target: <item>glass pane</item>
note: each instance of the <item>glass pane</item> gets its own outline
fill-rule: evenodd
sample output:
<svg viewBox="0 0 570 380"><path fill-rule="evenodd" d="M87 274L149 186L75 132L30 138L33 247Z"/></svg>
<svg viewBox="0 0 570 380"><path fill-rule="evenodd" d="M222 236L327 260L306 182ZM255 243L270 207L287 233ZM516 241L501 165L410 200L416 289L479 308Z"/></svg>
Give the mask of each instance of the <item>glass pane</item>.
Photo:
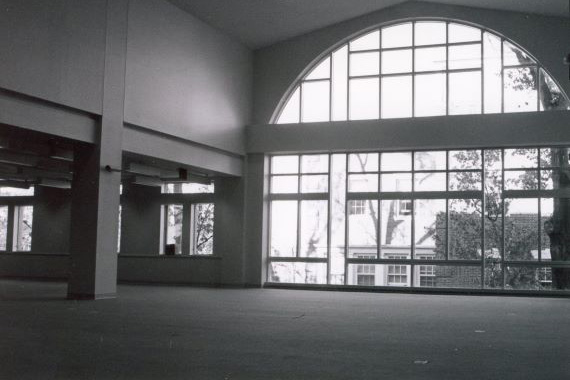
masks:
<svg viewBox="0 0 570 380"><path fill-rule="evenodd" d="M412 97L412 77L409 75L403 76L383 77L381 87L381 108L382 118L393 118L412 117L412 106L413 102Z"/></svg>
<svg viewBox="0 0 570 380"><path fill-rule="evenodd" d="M167 184L163 184L161 191L162 193L171 194L195 194L214 193L215 189L214 183L209 184L189 183L169 183Z"/></svg>
<svg viewBox="0 0 570 380"><path fill-rule="evenodd" d="M444 44L446 41L446 22L416 22L415 25L415 42L414 40L416 46L425 45Z"/></svg>
<svg viewBox="0 0 570 380"><path fill-rule="evenodd" d="M325 154L320 155L301 155L301 173L327 173L328 171L329 159L329 155Z"/></svg>
<svg viewBox="0 0 570 380"><path fill-rule="evenodd" d="M386 258L390 255L396 254L403 255L410 258L412 234L411 229L412 200L408 199L397 199L395 200L381 200L381 207L382 211L381 220L381 249L382 257Z"/></svg>
<svg viewBox="0 0 570 380"><path fill-rule="evenodd" d="M412 179L412 173L395 173L391 174L381 174L381 192L412 192L412 187L411 183Z"/></svg>
<svg viewBox="0 0 570 380"><path fill-rule="evenodd" d="M561 148L540 148L540 165L543 167L565 167L570 165L570 148L565 147Z"/></svg>
<svg viewBox="0 0 570 380"><path fill-rule="evenodd" d="M424 74L424 75L415 75L415 94L414 98L415 106L415 116L427 116L446 115L446 74Z"/></svg>
<svg viewBox="0 0 570 380"><path fill-rule="evenodd" d="M300 119L300 89L301 88L297 87L287 102L281 113L277 122L277 124L299 123Z"/></svg>
<svg viewBox="0 0 570 380"><path fill-rule="evenodd" d="M551 267L536 267L514 266L507 266L505 269L505 290L552 290L552 279L553 275Z"/></svg>
<svg viewBox="0 0 570 380"><path fill-rule="evenodd" d="M330 103L329 99L330 85L330 81L321 81L317 82L304 82L302 85L302 122L306 122L329 121L329 113Z"/></svg>
<svg viewBox="0 0 570 380"><path fill-rule="evenodd" d="M332 76L332 115L333 121L338 121L347 120L347 116L348 72L348 50L346 45L332 54L333 59Z"/></svg>
<svg viewBox="0 0 570 380"><path fill-rule="evenodd" d="M504 63L505 66L517 65L532 64L536 62L520 49L509 42L505 40L503 45Z"/></svg>
<svg viewBox="0 0 570 380"><path fill-rule="evenodd" d="M535 67L524 67L520 68L504 69L504 112L522 112L537 111L537 82L536 78L537 74Z"/></svg>
<svg viewBox="0 0 570 380"><path fill-rule="evenodd" d="M449 191L473 191L482 190L481 172L449 172Z"/></svg>
<svg viewBox="0 0 570 380"><path fill-rule="evenodd" d="M542 69L540 69L540 111L549 110L566 110L570 109L570 102L558 86L546 72Z"/></svg>
<svg viewBox="0 0 570 380"><path fill-rule="evenodd" d="M482 164L481 155L481 150L459 150L457 151L449 151L449 167L451 170L462 169L480 169Z"/></svg>
<svg viewBox="0 0 570 380"><path fill-rule="evenodd" d="M164 250L165 254L182 254L182 238L183 216L183 205L179 204L171 204L166 206L166 236L165 242L166 246Z"/></svg>
<svg viewBox="0 0 570 380"><path fill-rule="evenodd" d="M485 169L488 170L501 170L502 168L502 151L499 149L486 149L485 151L484 149L485 161Z"/></svg>
<svg viewBox="0 0 570 380"><path fill-rule="evenodd" d="M472 114L477 114L481 113L481 71L472 72L449 73L449 115Z"/></svg>
<svg viewBox="0 0 570 380"><path fill-rule="evenodd" d="M415 259L445 259L446 235L446 200L442 199L432 199L428 200L416 200L414 205L415 235Z"/></svg>
<svg viewBox="0 0 570 380"><path fill-rule="evenodd" d="M502 105L501 106L502 83L501 74L502 70L501 59L501 39L491 33L485 32L483 45L484 51L484 108L485 113L500 113Z"/></svg>
<svg viewBox="0 0 570 380"><path fill-rule="evenodd" d="M485 216L484 220L485 236L485 258L487 263L500 261L502 257L503 234L502 230L503 224L503 208L502 185L501 154L501 150L485 150L485 186L484 190L485 202ZM487 267L485 271L492 271L487 276L490 282L502 280L502 273L500 279L497 275L496 270L501 270L500 265Z"/></svg>
<svg viewBox="0 0 570 380"><path fill-rule="evenodd" d="M348 192L378 192L378 174L353 174L348 176Z"/></svg>
<svg viewBox="0 0 570 380"><path fill-rule="evenodd" d="M269 269L268 277L270 282L285 283L312 284L326 284L326 275L327 271L326 267L326 263L313 263L291 262L272 262Z"/></svg>
<svg viewBox="0 0 570 380"><path fill-rule="evenodd" d="M273 156L271 163L271 174L291 174L298 173L299 167L299 159L296 155L294 156Z"/></svg>
<svg viewBox="0 0 570 380"><path fill-rule="evenodd" d="M535 170L518 170L516 171L505 171L504 175L505 181L505 190L538 190L538 172Z"/></svg>
<svg viewBox="0 0 570 380"><path fill-rule="evenodd" d="M504 165L506 169L515 168L536 168L538 165L538 149L534 148L520 148L516 149L504 149Z"/></svg>
<svg viewBox="0 0 570 380"><path fill-rule="evenodd" d="M540 244L541 246L541 255L540 259L544 261L548 261L552 260L551 248L553 251L555 260L559 260L563 259L559 256L561 240L558 238L562 235L559 227L563 222L560 211L564 209L568 210L570 205L568 198L542 198L540 201L540 211L541 215L540 222L542 227L541 232ZM557 211L556 215L554 212L555 208Z"/></svg>
<svg viewBox="0 0 570 380"><path fill-rule="evenodd" d="M326 79L330 78L330 57L328 57L323 60L307 75L305 79L308 80L322 79Z"/></svg>
<svg viewBox="0 0 570 380"><path fill-rule="evenodd" d="M382 74L406 73L412 71L412 49L406 49L404 50L384 51L382 54Z"/></svg>
<svg viewBox="0 0 570 380"><path fill-rule="evenodd" d="M538 199L534 198L522 198L518 199L505 199L505 259L514 261L529 260L538 260L538 227L539 223L538 204Z"/></svg>
<svg viewBox="0 0 570 380"><path fill-rule="evenodd" d="M369 286L382 286L407 287L411 285L411 275L410 265L398 264L349 264L348 269L348 285Z"/></svg>
<svg viewBox="0 0 570 380"><path fill-rule="evenodd" d="M328 229L328 201L324 200L316 201L301 201L300 257L326 257L328 249L327 243Z"/></svg>
<svg viewBox="0 0 570 380"><path fill-rule="evenodd" d="M0 197L9 196L33 196L34 194L34 188L35 187L31 186L29 188L25 188L5 187L0 187ZM0 183L1 185L1 180Z"/></svg>
<svg viewBox="0 0 570 380"><path fill-rule="evenodd" d="M349 172L374 172L378 171L378 153L364 153L360 154L349 154Z"/></svg>
<svg viewBox="0 0 570 380"><path fill-rule="evenodd" d="M194 204L192 208L193 228L192 234L193 238L193 246L191 250L192 254L201 255L213 255L214 227L214 203L203 203L201 204Z"/></svg>
<svg viewBox="0 0 570 380"><path fill-rule="evenodd" d="M367 52L363 53L350 53L350 76L377 75L379 72L380 63L379 62L379 52Z"/></svg>
<svg viewBox="0 0 570 380"><path fill-rule="evenodd" d="M556 183L556 185L560 184L560 172L556 170L540 170L540 181L539 186L541 190L553 190Z"/></svg>
<svg viewBox="0 0 570 380"><path fill-rule="evenodd" d="M7 238L8 216L8 206L0 206L0 251L6 251L7 249Z"/></svg>
<svg viewBox="0 0 570 380"><path fill-rule="evenodd" d="M481 286L481 270L480 266L423 265L415 266L414 273L415 286L421 287L442 288L450 288L479 289Z"/></svg>
<svg viewBox="0 0 570 380"><path fill-rule="evenodd" d="M414 191L446 191L446 174L438 172L434 173L427 172L423 173L414 173Z"/></svg>
<svg viewBox="0 0 570 380"><path fill-rule="evenodd" d="M301 193L315 193L328 192L328 175L303 175L301 178Z"/></svg>
<svg viewBox="0 0 570 380"><path fill-rule="evenodd" d="M412 171L412 152L397 152L395 153L381 153L381 171Z"/></svg>
<svg viewBox="0 0 570 380"><path fill-rule="evenodd" d="M481 44L474 44L472 45L468 45L450 46L449 49L449 66L448 66L450 70L458 69L481 68Z"/></svg>
<svg viewBox="0 0 570 380"><path fill-rule="evenodd" d="M330 191L331 207L330 223L331 227L330 232L331 246L329 278L329 283L339 285L344 284L345 264L345 241L346 203L346 161L347 159L345 154L333 154L331 161L331 187Z"/></svg>
<svg viewBox="0 0 570 380"><path fill-rule="evenodd" d="M297 201L271 201L271 227L270 240L271 244L270 255L283 257L296 256L297 248Z"/></svg>
<svg viewBox="0 0 570 380"><path fill-rule="evenodd" d="M477 41L481 40L481 29L459 24L451 23L449 25L449 43L467 42L472 41Z"/></svg>
<svg viewBox="0 0 570 380"><path fill-rule="evenodd" d="M414 153L414 170L418 171L427 170L446 170L446 151L419 151Z"/></svg>
<svg viewBox="0 0 570 380"><path fill-rule="evenodd" d="M353 258L376 258L377 248L378 208L378 204L376 200L350 200L348 203L348 257Z"/></svg>
<svg viewBox="0 0 570 380"><path fill-rule="evenodd" d="M350 41L350 51L368 50L379 49L380 39L380 34L378 29L374 31L369 33Z"/></svg>
<svg viewBox="0 0 570 380"><path fill-rule="evenodd" d="M382 29L382 48L391 48L408 46L412 46L412 23L406 23L383 28Z"/></svg>
<svg viewBox="0 0 570 380"><path fill-rule="evenodd" d="M298 193L298 176L273 176L271 179L271 193Z"/></svg>
<svg viewBox="0 0 570 380"><path fill-rule="evenodd" d="M13 251L30 251L32 243L32 234L33 212L33 206L15 206L14 231L14 243Z"/></svg>
<svg viewBox="0 0 570 380"><path fill-rule="evenodd" d="M349 107L350 113L350 120L373 119L379 119L379 78L367 78L365 79L354 79L350 80L350 103Z"/></svg>
<svg viewBox="0 0 570 380"><path fill-rule="evenodd" d="M415 50L415 68L414 68L416 72L423 71L440 71L446 69L446 47L435 47L433 48L423 48Z"/></svg>
<svg viewBox="0 0 570 380"><path fill-rule="evenodd" d="M482 233L481 201L477 199L449 199L449 214L448 218L449 228L449 259L464 260L469 260L480 259L481 255Z"/></svg>

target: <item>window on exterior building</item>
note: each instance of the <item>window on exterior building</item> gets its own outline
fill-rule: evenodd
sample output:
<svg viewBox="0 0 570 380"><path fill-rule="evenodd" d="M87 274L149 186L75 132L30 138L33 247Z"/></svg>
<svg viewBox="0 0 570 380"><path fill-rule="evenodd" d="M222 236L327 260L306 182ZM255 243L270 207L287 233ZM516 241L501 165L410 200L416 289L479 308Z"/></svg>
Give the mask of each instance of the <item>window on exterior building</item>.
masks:
<svg viewBox="0 0 570 380"><path fill-rule="evenodd" d="M352 39L328 53L295 84L273 121L278 124L411 117L541 111L570 109L570 101L550 75L531 55L511 41L483 28L452 21L430 20L419 20L380 27Z"/></svg>
<svg viewBox="0 0 570 380"><path fill-rule="evenodd" d="M13 251L20 252L31 251L32 241L32 232L33 210L33 206L24 205L20 206L15 206L14 211L14 223L13 246Z"/></svg>
<svg viewBox="0 0 570 380"><path fill-rule="evenodd" d="M387 280L387 284L390 285L402 286L406 286L408 282L408 266L404 265L388 265ZM409 257L406 255L388 255L388 259L406 259Z"/></svg>
<svg viewBox="0 0 570 380"><path fill-rule="evenodd" d="M213 255L214 223L214 203L198 203L192 205L191 212L192 223L191 232L192 241L191 250L191 254L196 255Z"/></svg>

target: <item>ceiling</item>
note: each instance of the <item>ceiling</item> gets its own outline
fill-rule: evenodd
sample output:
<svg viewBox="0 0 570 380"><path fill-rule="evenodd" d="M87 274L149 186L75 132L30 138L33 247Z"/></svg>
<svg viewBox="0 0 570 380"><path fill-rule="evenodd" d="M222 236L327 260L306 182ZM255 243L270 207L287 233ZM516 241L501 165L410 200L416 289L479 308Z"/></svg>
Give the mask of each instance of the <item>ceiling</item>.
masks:
<svg viewBox="0 0 570 380"><path fill-rule="evenodd" d="M175 5L213 26L238 39L251 48L256 49L324 27L407 1L405 0L169 0ZM538 14L563 17L568 17L569 7L568 0L437 0L432 2Z"/></svg>

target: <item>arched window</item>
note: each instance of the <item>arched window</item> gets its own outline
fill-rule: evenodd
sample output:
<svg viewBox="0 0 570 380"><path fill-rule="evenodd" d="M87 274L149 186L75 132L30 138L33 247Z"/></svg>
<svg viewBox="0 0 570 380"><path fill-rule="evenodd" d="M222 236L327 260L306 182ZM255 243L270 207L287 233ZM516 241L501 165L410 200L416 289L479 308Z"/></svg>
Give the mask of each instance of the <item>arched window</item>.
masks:
<svg viewBox="0 0 570 380"><path fill-rule="evenodd" d="M482 28L455 22L432 20L419 20L389 25L368 31L329 52L302 76L293 87L273 121L277 124L434 116L448 115L544 111L558 109L570 109L570 101L544 68L528 53L511 41Z"/></svg>

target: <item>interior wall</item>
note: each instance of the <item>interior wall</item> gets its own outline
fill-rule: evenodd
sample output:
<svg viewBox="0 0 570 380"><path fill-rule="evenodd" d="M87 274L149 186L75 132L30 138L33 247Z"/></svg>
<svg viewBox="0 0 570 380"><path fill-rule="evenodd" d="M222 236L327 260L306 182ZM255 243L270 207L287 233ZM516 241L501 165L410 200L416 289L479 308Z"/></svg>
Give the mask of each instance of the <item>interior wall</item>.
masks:
<svg viewBox="0 0 570 380"><path fill-rule="evenodd" d="M160 187L156 187L127 184L123 184L123 194L121 198L121 254L129 255L145 255L154 256L158 255L160 242L160 214L161 206L160 199L161 191Z"/></svg>
<svg viewBox="0 0 570 380"><path fill-rule="evenodd" d="M507 37L520 45L536 57L570 95L570 83L568 79L568 67L562 63L563 56L567 54L570 23L569 19L466 7L452 6L423 2L408 2L341 23L255 51L254 62L254 107L253 124L268 124L279 103L290 87L308 66L317 61L321 55L341 41L357 34L363 30L380 24L409 18L428 17L462 20L483 26Z"/></svg>
<svg viewBox="0 0 570 380"><path fill-rule="evenodd" d="M34 206L32 236L32 249L34 253L42 253L69 254L70 244L71 202L71 190L36 186L34 198Z"/></svg>
<svg viewBox="0 0 570 380"><path fill-rule="evenodd" d="M170 3L163 0L139 0L130 2L127 55L125 109L125 122L141 126L209 146L240 154L244 153L244 126L250 122L251 102L252 55L249 49Z"/></svg>

